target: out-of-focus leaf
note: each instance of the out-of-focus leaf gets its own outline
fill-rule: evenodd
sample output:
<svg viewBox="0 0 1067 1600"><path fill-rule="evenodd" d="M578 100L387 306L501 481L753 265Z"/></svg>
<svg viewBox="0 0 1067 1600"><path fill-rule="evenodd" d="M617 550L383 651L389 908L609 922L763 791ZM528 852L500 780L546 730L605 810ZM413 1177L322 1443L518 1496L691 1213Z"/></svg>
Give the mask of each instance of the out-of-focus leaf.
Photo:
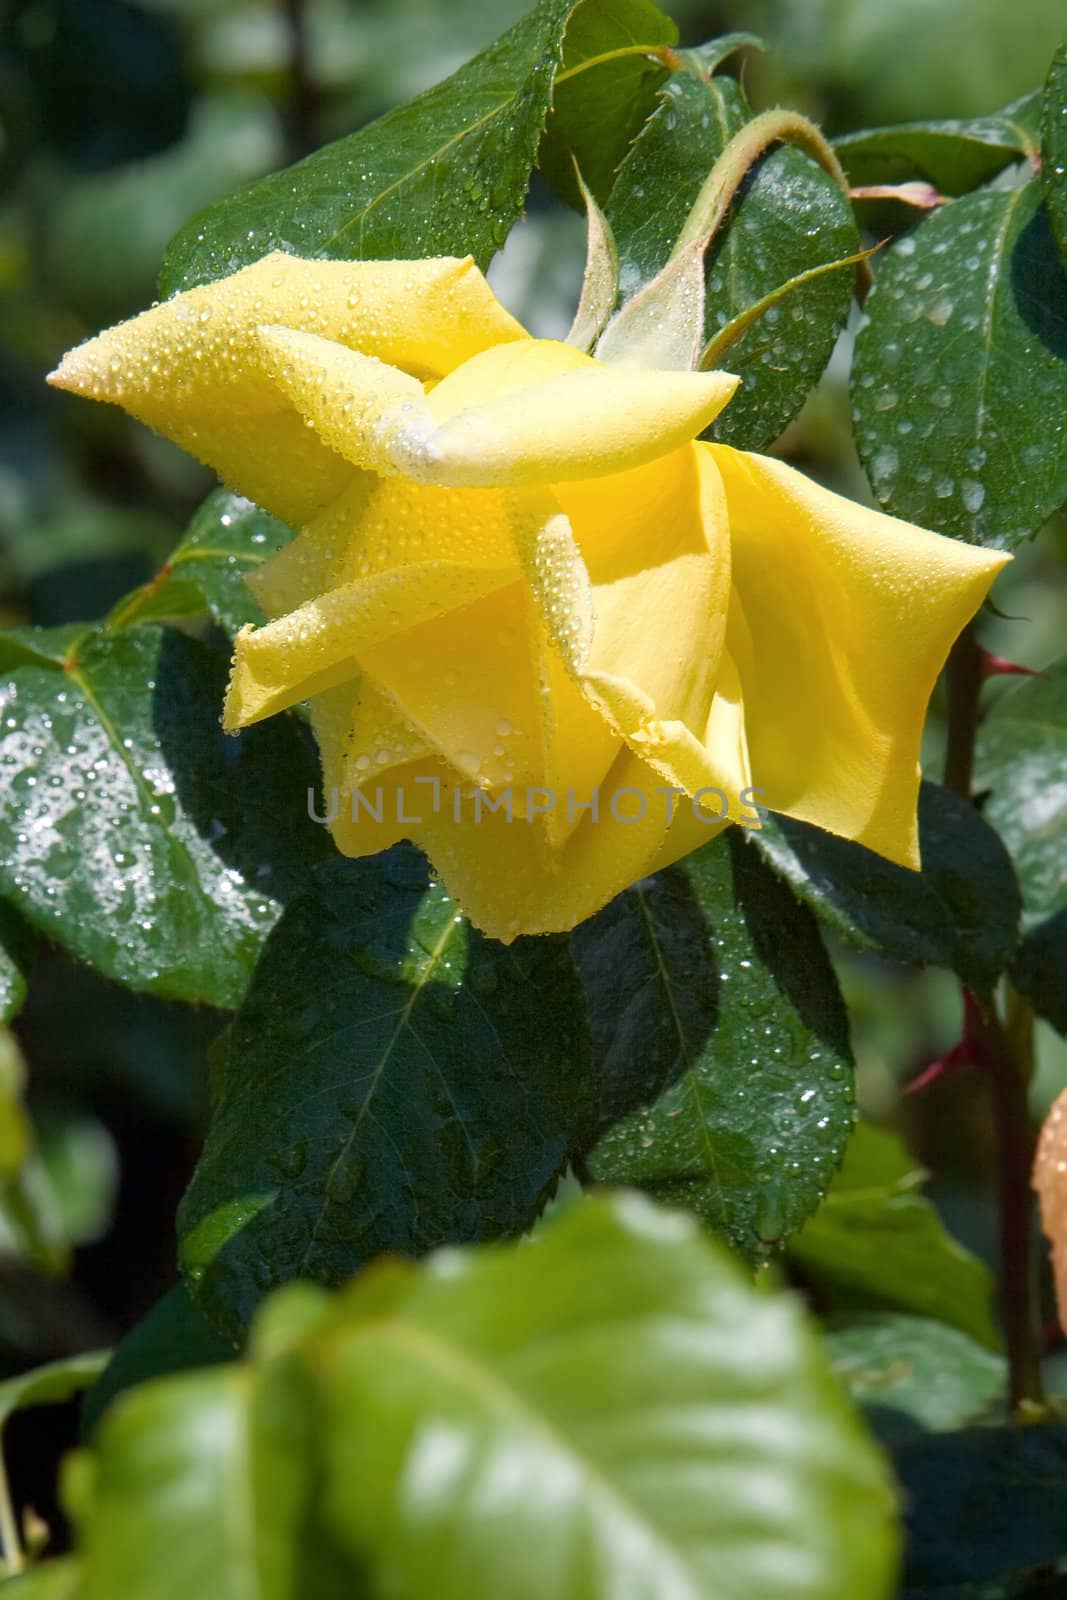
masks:
<svg viewBox="0 0 1067 1600"><path fill-rule="evenodd" d="M999 1340L992 1317L992 1280L987 1268L953 1239L943 1227L933 1206L919 1193L925 1176L894 1136L861 1123L851 1138L842 1166L817 1214L791 1239L787 1254L828 1309L901 1311L921 1315L958 1328L987 1347L996 1348Z"/></svg>
<svg viewBox="0 0 1067 1600"><path fill-rule="evenodd" d="M1067 40L1054 57L1046 84L1043 99L1042 138L1043 154L1041 176L1044 192L1063 261L1067 266Z"/></svg>
<svg viewBox="0 0 1067 1600"><path fill-rule="evenodd" d="M826 1191L853 1124L851 1060L844 1007L814 919L734 829L680 865L632 888L574 933L574 942L586 987L600 1084L599 1137L587 1159L588 1171L601 1182L637 1185L661 1200L689 1207L747 1257L756 1261L803 1223Z"/></svg>
<svg viewBox="0 0 1067 1600"><path fill-rule="evenodd" d="M834 147L852 184L858 186L896 184L918 177L924 179L945 195L961 195L988 182L1007 166L1039 153L1033 111L1036 95L1031 95L1023 101L989 117L931 122L914 122L850 133L836 140Z"/></svg>
<svg viewBox="0 0 1067 1600"><path fill-rule="evenodd" d="M353 1600L361 1591L351 1570L344 1582L316 1525L315 1448L320 1424L301 1387L233 1364L145 1384L129 1393L104 1420L99 1430L82 1543L84 1574L80 1600L229 1600L252 1595L268 1600Z"/></svg>
<svg viewBox="0 0 1067 1600"><path fill-rule="evenodd" d="M104 974L136 988L227 1008L239 1001L260 949L288 894L302 881L310 864L328 852L328 840L307 814L307 793L314 784L314 763L297 722L286 717L227 741L218 726L226 664L216 653L184 635L152 626L115 632L60 630L0 635L1 707L0 888L30 922Z"/></svg>
<svg viewBox="0 0 1067 1600"><path fill-rule="evenodd" d="M36 938L31 927L8 905L0 901L0 1026L9 1023L19 1010L26 996L27 976L35 952Z"/></svg>
<svg viewBox="0 0 1067 1600"><path fill-rule="evenodd" d="M889 511L914 522L980 545L1011 549L1037 531L1067 497L1067 281L1057 251L1037 180L1018 187L990 189L969 195L933 214L883 254L874 290L866 302L868 320L857 338L852 387L857 443L875 493Z"/></svg>
<svg viewBox="0 0 1067 1600"><path fill-rule="evenodd" d="M161 153L132 165L76 179L50 210L45 247L45 267L50 284L63 300L94 322L113 321L138 309L151 295L161 257L171 237L190 214L269 170L282 157L281 133L274 113L263 99L251 93L228 91L205 95L194 107L185 139Z"/></svg>
<svg viewBox="0 0 1067 1600"><path fill-rule="evenodd" d="M184 1285L178 1285L167 1292L122 1340L85 1398L82 1414L82 1433L87 1437L94 1433L105 1411L120 1394L149 1380L234 1359L234 1345L216 1332L193 1303Z"/></svg>
<svg viewBox="0 0 1067 1600"><path fill-rule="evenodd" d="M541 0L532 11L491 46L442 83L348 137L323 147L311 156L201 211L178 233L167 252L161 277L162 294L220 278L278 248L304 256L355 259L472 255L484 267L502 243L521 210L552 95L563 29L575 0Z"/></svg>
<svg viewBox="0 0 1067 1600"><path fill-rule="evenodd" d="M242 497L221 488L212 493L195 514L180 544L153 579L118 603L107 621L111 628L163 618L192 615L206 609L231 636L247 623L259 626L267 619L245 583L245 577L292 538L291 530Z"/></svg>
<svg viewBox="0 0 1067 1600"><path fill-rule="evenodd" d="M68 1253L60 1208L37 1149L35 1132L23 1102L25 1066L15 1038L5 1029L0 1029L0 1255L21 1259L45 1274L56 1274L66 1266Z"/></svg>
<svg viewBox="0 0 1067 1600"><path fill-rule="evenodd" d="M946 1432L972 1422L1004 1400L1007 1386L1007 1367L1005 1361L957 1329L924 1317L885 1314L871 1315L831 1325L826 1336L827 1349L836 1372L880 1439L889 1444L926 1432Z"/></svg>
<svg viewBox="0 0 1067 1600"><path fill-rule="evenodd" d="M634 1195L587 1198L540 1232L534 1244L440 1254L420 1269L386 1268L357 1281L327 1325L309 1339L308 1358L323 1393L328 1469L325 1510L333 1535L367 1566L372 1592L455 1600L598 1600L621 1594L747 1600L789 1592L794 1600L883 1600L892 1588L891 1502L881 1462L859 1430L791 1298L756 1293L728 1254L687 1217L657 1210Z"/></svg>
<svg viewBox="0 0 1067 1600"><path fill-rule="evenodd" d="M860 948L872 949L897 960L949 967L979 993L988 994L1011 960L1018 940L1020 899L1012 862L999 836L970 804L941 786L925 782L919 795L921 874L897 866L858 845L786 817L770 816L753 836L762 853L821 918Z"/></svg>
<svg viewBox="0 0 1067 1600"><path fill-rule="evenodd" d="M16 1578L7 1580L6 1586L11 1600L80 1600L81 1572L80 1564L73 1557L65 1557L57 1560L50 1560L34 1567Z"/></svg>
<svg viewBox="0 0 1067 1600"><path fill-rule="evenodd" d="M1055 1563L1067 1553L1067 1430L1061 1423L1001 1428L975 1427L905 1442L893 1451L893 1461L904 1491L906 1538L905 1577L917 1587L973 1583L1018 1576Z"/></svg>
<svg viewBox="0 0 1067 1600"><path fill-rule="evenodd" d="M779 148L764 159L744 185L707 257L706 335L709 339L747 308L790 279L824 263L838 261L856 251L859 238L848 201L833 180L807 156L794 148ZM655 275L665 263L709 171L731 137L752 117L739 85L731 78L678 72L667 82L657 109L635 141L620 170L606 208L620 252L622 294L627 297ZM713 427L714 437L750 450L767 446L795 415L826 364L850 303L852 276L848 271L817 276L772 307L738 339L724 358L725 367L741 375L742 386Z"/></svg>
<svg viewBox="0 0 1067 1600"><path fill-rule="evenodd" d="M1062 658L1041 675L1020 682L1001 697L980 729L976 753L976 786L989 791L983 812L1003 837L1014 860L1023 896L1024 938L1016 961L1015 982L1059 1031L1067 1032L1067 743L1067 658Z"/></svg>
<svg viewBox="0 0 1067 1600"><path fill-rule="evenodd" d="M109 1351L95 1351L51 1363L0 1382L0 1431L14 1412L36 1406L62 1403L70 1399L93 1383L103 1369L110 1355Z"/></svg>
<svg viewBox="0 0 1067 1600"><path fill-rule="evenodd" d="M372 858L323 864L309 893L295 900L267 945L246 1002L235 1020L217 1079L214 1118L179 1219L183 1265L196 1300L220 1328L237 1338L265 1291L294 1277L337 1282L383 1250L416 1255L443 1243L507 1236L529 1227L571 1154L589 1095L588 1039L580 986L566 939L529 938L506 947L472 930L440 886L430 886L425 861L408 846Z"/></svg>

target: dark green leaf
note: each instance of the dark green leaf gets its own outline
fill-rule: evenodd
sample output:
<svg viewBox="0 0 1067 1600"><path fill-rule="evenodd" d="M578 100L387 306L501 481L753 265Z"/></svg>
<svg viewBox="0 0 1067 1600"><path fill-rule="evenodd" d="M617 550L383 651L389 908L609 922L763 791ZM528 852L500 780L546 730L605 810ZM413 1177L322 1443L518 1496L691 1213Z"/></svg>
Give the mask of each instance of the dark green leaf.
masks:
<svg viewBox="0 0 1067 1600"><path fill-rule="evenodd" d="M575 158L586 184L601 205L607 198L617 169L636 133L653 108L656 92L669 72L661 56L678 38L677 26L650 0L581 0L567 22L560 68L557 74L553 104L539 160L555 189L573 204L580 204L573 168Z"/></svg>
<svg viewBox="0 0 1067 1600"><path fill-rule="evenodd" d="M565 939L524 939L507 948L469 928L441 887L429 886L423 858L405 846L357 863L330 862L317 871L314 891L295 900L267 946L247 1000L232 1027L206 1147L181 1210L182 1261L199 1302L222 1329L238 1335L265 1290L294 1276L336 1282L383 1250L417 1255L439 1244L508 1235L529 1226L567 1161L588 1099L588 1048L580 988Z"/></svg>
<svg viewBox="0 0 1067 1600"><path fill-rule="evenodd" d="M903 1443L894 1452L894 1463L904 1491L907 1533L906 1578L918 1587L957 1584L1011 1577L1055 1562L1067 1553L1067 1430L1061 1424L1003 1428L977 1427Z"/></svg>
<svg viewBox="0 0 1067 1600"><path fill-rule="evenodd" d="M216 1332L192 1302L186 1288L181 1284L168 1291L121 1341L108 1363L85 1397L82 1413L82 1434L87 1437L94 1433L104 1413L119 1395L147 1380L233 1360L235 1346Z"/></svg>
<svg viewBox="0 0 1067 1600"><path fill-rule="evenodd" d="M335 1326L313 1336L308 1355L324 1392L329 1466L326 1513L335 1537L367 1563L374 1593L454 1600L605 1600L609 1596L714 1596L716 1600L763 1600L788 1592L792 1600L884 1600L893 1586L892 1508L879 1458L859 1429L791 1297L758 1295L726 1253L688 1218L654 1209L634 1195L589 1198L567 1211L530 1245L442 1254L419 1269L385 1268L361 1279L339 1305Z"/></svg>
<svg viewBox="0 0 1067 1600"><path fill-rule="evenodd" d="M1041 176L1046 200L1063 261L1067 264L1067 40L1054 57L1045 88L1043 102L1042 132L1043 158Z"/></svg>
<svg viewBox="0 0 1067 1600"><path fill-rule="evenodd" d="M980 729L976 757L976 784L990 791L983 810L1002 835L1013 857L1022 889L1025 936L1017 958L1014 976L1018 986L1060 1031L1067 1032L1067 792L1067 661L1064 657L1043 675L1020 682L1001 697Z"/></svg>
<svg viewBox="0 0 1067 1600"><path fill-rule="evenodd" d="M1004 1400L1007 1383L1007 1363L957 1329L927 1318L902 1315L870 1315L831 1326L826 1335L827 1348L836 1372L883 1442L896 1442L922 1432L944 1432L972 1422Z"/></svg>
<svg viewBox="0 0 1067 1600"><path fill-rule="evenodd" d="M60 1360L8 1379L0 1384L0 1431L14 1412L36 1406L62 1403L70 1399L95 1381L107 1362L110 1351L95 1351Z"/></svg>
<svg viewBox="0 0 1067 1600"><path fill-rule="evenodd" d="M600 1123L604 1130L588 1157L588 1169L598 1181L637 1185L663 1200L691 1208L750 1259L758 1260L802 1223L825 1192L853 1122L851 1059L843 1004L814 919L733 829L678 867L632 888L574 934L586 987L601 1087Z"/></svg>
<svg viewBox="0 0 1067 1600"><path fill-rule="evenodd" d="M343 1576L315 1521L317 1420L304 1387L279 1370L261 1374L233 1365L152 1382L130 1392L101 1423L88 1507L84 1513L82 1600L231 1600L254 1595L257 1600L355 1600L361 1591L351 1570Z"/></svg>
<svg viewBox="0 0 1067 1600"><path fill-rule="evenodd" d="M1031 1002L1039 1014L1046 1018L1060 1033L1067 1035L1067 907L1026 935L1020 948L1013 975L1017 987Z"/></svg>
<svg viewBox="0 0 1067 1600"><path fill-rule="evenodd" d="M292 538L291 530L242 497L221 488L212 493L195 514L180 544L157 575L148 583L119 602L110 615L109 626L114 628L161 618L195 614L206 609L231 636L247 623L259 626L267 620L245 584L245 575L263 563Z"/></svg>
<svg viewBox="0 0 1067 1600"><path fill-rule="evenodd" d="M1020 899L1011 860L999 836L969 803L939 785L925 783L920 791L919 818L922 873L910 872L855 844L790 818L770 816L753 836L762 853L821 918L856 945L902 961L938 965L955 970L974 990L987 995L1010 961L1018 939Z"/></svg>
<svg viewBox="0 0 1067 1600"><path fill-rule="evenodd" d="M23 1101L25 1066L13 1035L0 1028L0 1255L28 1262L41 1274L51 1275L62 1271L69 1260L61 1210L37 1148L35 1131Z"/></svg>
<svg viewBox="0 0 1067 1600"><path fill-rule="evenodd" d="M835 183L809 157L792 148L780 148L764 159L748 179L708 255L706 333L708 338L773 289L813 267L851 255L859 245L850 205ZM622 293L627 297L664 266L704 180L728 141L752 116L739 85L732 79L679 72L668 81L657 110L639 136L623 164L607 206L620 253ZM848 271L817 276L772 308L732 347L724 364L742 377L742 386L714 427L715 438L747 449L767 446L795 415L826 364L850 302L852 276Z"/></svg>
<svg viewBox="0 0 1067 1600"><path fill-rule="evenodd" d="M919 1192L925 1176L894 1136L861 1123L851 1138L842 1167L819 1211L789 1243L789 1257L828 1309L896 1310L926 1316L964 1331L983 1344L996 1349L998 1339L991 1312L992 1282L988 1269L947 1234L933 1206Z"/></svg>
<svg viewBox="0 0 1067 1600"><path fill-rule="evenodd" d="M1067 284L1036 181L1017 188L978 191L940 209L886 252L866 308L869 320L858 335L852 381L857 443L876 495L891 512L920 524L981 545L1010 549L1035 532L1067 497Z"/></svg>
<svg viewBox="0 0 1067 1600"><path fill-rule="evenodd" d="M308 818L307 795L316 782L313 758L296 721L282 718L228 741L218 727L225 682L225 660L185 635L151 626L119 632L93 631L70 647L67 630L2 637L28 661L54 659L47 665L15 665L0 686L0 757L6 772L0 792L0 888L29 921L108 977L168 997L230 1007L239 1001L262 944L287 895L302 879L309 864L330 850L325 832Z"/></svg>
<svg viewBox="0 0 1067 1600"><path fill-rule="evenodd" d="M0 901L0 1026L10 1022L20 1009L26 995L27 975L32 964L36 946L36 938L33 931L9 905Z"/></svg>
<svg viewBox="0 0 1067 1600"><path fill-rule="evenodd" d="M564 25L575 0L542 0L496 43L443 82L348 137L200 212L180 231L168 249L161 276L162 295L222 277L278 248L309 258L380 259L472 254L484 268L520 213L550 103Z"/></svg>
<svg viewBox="0 0 1067 1600"><path fill-rule="evenodd" d="M835 150L853 186L896 184L920 177L945 195L959 195L983 185L1009 165L1037 154L1033 109L1037 96L1032 96L990 117L932 122L914 122L851 133L835 141Z"/></svg>

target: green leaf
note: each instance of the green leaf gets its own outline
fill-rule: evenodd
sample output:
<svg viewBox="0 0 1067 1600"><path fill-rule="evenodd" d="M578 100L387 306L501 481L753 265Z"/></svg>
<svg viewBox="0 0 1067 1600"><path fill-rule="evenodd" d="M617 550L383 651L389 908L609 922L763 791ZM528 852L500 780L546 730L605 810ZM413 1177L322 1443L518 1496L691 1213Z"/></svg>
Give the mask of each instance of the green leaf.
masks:
<svg viewBox="0 0 1067 1600"><path fill-rule="evenodd" d="M25 1067L14 1036L5 1029L0 1029L0 1255L26 1261L41 1274L52 1275L64 1271L69 1255L60 1206L37 1147L36 1134L23 1102Z"/></svg>
<svg viewBox="0 0 1067 1600"><path fill-rule="evenodd" d="M10 906L0 900L0 1026L9 1023L21 1008L26 996L28 973L33 961L36 947L36 937L32 930Z"/></svg>
<svg viewBox="0 0 1067 1600"><path fill-rule="evenodd" d="M81 1600L81 1566L74 1558L65 1557L57 1560L50 1560L34 1567L6 1584L10 1600Z"/></svg>
<svg viewBox="0 0 1067 1600"><path fill-rule="evenodd" d="M104 974L137 989L225 1007L238 1003L266 935L311 862L329 852L329 840L307 815L307 792L316 782L314 760L297 722L286 717L227 741L218 726L226 675L225 659L183 634L146 626L121 632L86 631L72 644L68 630L0 636L0 657L7 648L16 662L0 685L0 758L6 770L0 793L0 889L32 924Z"/></svg>
<svg viewBox="0 0 1067 1600"><path fill-rule="evenodd" d="M517 1233L531 1224L569 1157L588 1100L588 1045L580 989L566 939L522 939L507 948L471 929L440 886L430 886L422 856L404 846L360 862L331 861L316 872L313 890L293 902L264 952L246 1002L233 1024L205 1149L181 1209L182 1260L195 1296L219 1327L237 1337L264 1291L295 1276L335 1283L384 1250L418 1255L437 1245Z"/></svg>
<svg viewBox="0 0 1067 1600"><path fill-rule="evenodd" d="M95 1351L56 1361L0 1382L0 1432L14 1412L37 1406L62 1403L70 1399L94 1382L110 1358L110 1351Z"/></svg>
<svg viewBox="0 0 1067 1600"><path fill-rule="evenodd" d="M87 1438L94 1433L102 1417L118 1396L150 1379L229 1361L234 1358L234 1345L215 1331L192 1301L184 1285L177 1285L166 1293L122 1340L85 1398L82 1413L82 1435Z"/></svg>
<svg viewBox="0 0 1067 1600"><path fill-rule="evenodd" d="M952 196L966 193L990 181L1008 165L1039 154L1033 112L1036 95L1032 95L996 114L988 117L928 122L911 122L851 133L834 141L835 150L853 186L896 184L919 177L943 194Z"/></svg>
<svg viewBox="0 0 1067 1600"><path fill-rule="evenodd" d="M969 1583L1012 1577L1055 1563L1067 1553L1067 1430L1061 1423L1000 1428L976 1427L907 1442L894 1449L893 1461L904 1491L907 1532L906 1578L917 1587Z"/></svg>
<svg viewBox="0 0 1067 1600"><path fill-rule="evenodd" d="M792 1600L883 1600L893 1585L892 1503L879 1457L859 1429L791 1297L758 1295L724 1250L685 1217L655 1209L635 1195L588 1198L541 1232L536 1244L440 1254L419 1270L394 1267L366 1275L340 1302L335 1327L315 1334L308 1353L324 1391L328 1472L325 1513L336 1538L367 1563L373 1592L451 1600L596 1600L623 1595L748 1600L788 1591Z"/></svg>
<svg viewBox="0 0 1067 1600"><path fill-rule="evenodd" d="M212 493L194 515L180 544L155 577L119 602L108 617L110 629L163 618L192 615L207 610L227 633L234 636L244 624L262 625L267 619L245 583L246 575L276 553L292 536L292 531L246 499L221 488Z"/></svg>
<svg viewBox="0 0 1067 1600"><path fill-rule="evenodd" d="M244 1600L353 1600L361 1592L351 1572L343 1578L316 1522L314 1461L318 1420L303 1388L280 1373L263 1375L233 1365L152 1382L131 1391L101 1424L83 1536L84 1600Z"/></svg>
<svg viewBox="0 0 1067 1600"><path fill-rule="evenodd" d="M979 790L990 790L984 804L984 814L1002 836L1014 860L1023 897L1024 926L1031 928L1067 906L1067 775L1067 660L1064 656L1041 675L1020 680L999 698L978 732L974 783Z"/></svg>
<svg viewBox="0 0 1067 1600"><path fill-rule="evenodd" d="M1024 937L1015 965L1014 981L1056 1028L1067 1034L1067 874L1064 870L1067 846L1067 658L1062 658L1042 675L1020 681L998 700L979 731L976 753L976 786L990 791L983 807L987 818L998 829L1012 855L1022 888Z"/></svg>
<svg viewBox="0 0 1067 1600"><path fill-rule="evenodd" d="M1042 136L1043 154L1041 179L1047 204L1063 261L1067 264L1067 40L1058 51L1051 65L1043 96Z"/></svg>
<svg viewBox="0 0 1067 1600"><path fill-rule="evenodd" d="M825 1344L836 1373L881 1440L891 1443L925 1432L943 1432L962 1427L1003 1402L1007 1385L1007 1369L1005 1361L957 1329L928 1318L886 1314L865 1316L829 1327Z"/></svg>
<svg viewBox="0 0 1067 1600"><path fill-rule="evenodd" d="M947 1234L933 1206L919 1192L925 1177L894 1136L861 1123L850 1140L844 1162L818 1212L790 1242L788 1256L828 1309L901 1311L929 1317L961 1330L994 1350L999 1344L991 1310L992 1282L987 1268Z"/></svg>
<svg viewBox="0 0 1067 1600"><path fill-rule="evenodd" d="M1016 188L979 191L940 209L886 252L866 309L869 318L858 336L851 384L857 443L876 496L892 513L969 542L1010 549L1034 533L1067 497L1067 282L1036 181Z"/></svg>
<svg viewBox="0 0 1067 1600"><path fill-rule="evenodd" d="M747 180L707 258L706 334L708 338L782 284L814 267L851 255L859 245L850 205L835 183L805 153L782 147L765 158ZM668 81L658 107L628 153L608 201L607 212L620 252L622 294L630 296L665 264L707 174L731 137L751 118L751 112L735 80L679 72ZM781 305L774 305L732 346L725 364L741 376L742 386L714 426L714 437L750 450L767 446L795 415L826 364L851 300L851 274L825 273L796 288Z"/></svg>
<svg viewBox="0 0 1067 1600"><path fill-rule="evenodd" d="M573 936L585 982L601 1088L600 1135L586 1162L597 1181L637 1185L663 1201L688 1206L750 1260L758 1260L803 1222L825 1192L853 1124L851 1061L844 1007L814 920L734 829L684 863L629 890Z"/></svg>
<svg viewBox="0 0 1067 1600"><path fill-rule="evenodd" d="M860 948L875 950L895 960L949 967L980 994L988 995L1013 956L1018 938L1020 895L1010 858L999 836L969 803L937 784L924 783L920 792L919 821L922 873L901 868L858 845L787 817L768 816L753 837L759 849L820 918Z"/></svg>
<svg viewBox="0 0 1067 1600"><path fill-rule="evenodd" d="M168 249L161 275L162 295L220 278L278 248L307 258L382 259L471 254L484 268L520 214L550 103L564 25L575 0L542 0L499 40L447 79L353 134L201 211L178 233Z"/></svg>
<svg viewBox="0 0 1067 1600"><path fill-rule="evenodd" d="M572 159L576 159L584 180L599 203L606 201L617 169L632 140L654 107L656 92L669 73L664 58L679 36L677 26L650 0L584 0L575 7L567 24L552 106L539 161L556 190L572 204L579 204Z"/></svg>

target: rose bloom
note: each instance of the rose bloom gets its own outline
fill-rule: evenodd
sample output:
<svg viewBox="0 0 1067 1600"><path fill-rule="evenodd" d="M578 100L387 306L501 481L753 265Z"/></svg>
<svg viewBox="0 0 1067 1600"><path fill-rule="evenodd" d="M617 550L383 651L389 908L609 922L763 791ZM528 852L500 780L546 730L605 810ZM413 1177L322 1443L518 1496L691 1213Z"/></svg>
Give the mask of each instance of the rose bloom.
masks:
<svg viewBox="0 0 1067 1600"><path fill-rule="evenodd" d="M452 895L475 924L498 939L571 928L636 880L682 857L730 821L752 822L751 790L768 807L861 843L895 862L917 869L918 756L926 703L950 647L1008 557L929 533L827 492L780 462L699 439L738 385L730 374L608 366L565 343L531 338L500 304L470 259L354 263L310 261L277 252L225 279L178 295L68 353L50 381L125 409L214 468L225 482L300 532L247 580L271 621L238 634L224 722L233 731L306 700L322 758L326 811L339 850L358 857L409 836L425 849Z"/></svg>

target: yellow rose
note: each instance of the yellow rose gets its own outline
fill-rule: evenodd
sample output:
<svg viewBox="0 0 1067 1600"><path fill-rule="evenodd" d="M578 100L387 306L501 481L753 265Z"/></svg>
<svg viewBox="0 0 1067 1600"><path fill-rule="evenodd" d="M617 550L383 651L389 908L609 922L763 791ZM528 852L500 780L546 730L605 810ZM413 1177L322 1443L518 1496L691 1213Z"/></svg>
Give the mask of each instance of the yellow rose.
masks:
<svg viewBox="0 0 1067 1600"><path fill-rule="evenodd" d="M752 798L917 868L918 749L928 697L954 637L978 607L1006 556L946 539L833 496L778 461L697 440L737 387L732 375L608 366L564 343L531 338L502 308L471 260L341 263L274 255L219 282L178 295L67 354L51 382L123 407L212 466L227 483L301 531L248 581L272 622L239 634L224 722L234 730L305 700L311 705L333 835L343 853L361 856L406 836L422 845L472 922L498 938L572 928L632 882L688 853L728 821L755 822Z"/></svg>

